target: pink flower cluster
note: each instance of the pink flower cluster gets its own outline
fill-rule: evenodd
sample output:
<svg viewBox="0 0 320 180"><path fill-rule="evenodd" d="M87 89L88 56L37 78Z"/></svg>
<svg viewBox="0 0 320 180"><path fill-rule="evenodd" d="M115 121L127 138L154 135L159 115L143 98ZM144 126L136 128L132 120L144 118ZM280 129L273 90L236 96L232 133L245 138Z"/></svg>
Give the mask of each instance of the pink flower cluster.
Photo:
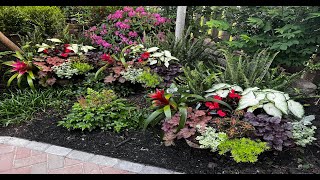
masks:
<svg viewBox="0 0 320 180"><path fill-rule="evenodd" d="M125 6L122 10L118 10L113 13L108 15L106 21L100 26L94 26L92 27L84 33L85 36L91 39L93 44L99 45L101 49L102 49L108 53L113 53L121 51L121 49L128 45L134 44L138 44L138 40L139 38L143 39L142 35L143 31L152 32L159 34L162 38L166 35L163 32L164 29L167 29L167 25L172 25L170 19L163 17L159 14L155 13L149 13L141 6L134 9L133 7ZM141 29L141 26L147 28L145 27L150 27L147 29Z"/></svg>

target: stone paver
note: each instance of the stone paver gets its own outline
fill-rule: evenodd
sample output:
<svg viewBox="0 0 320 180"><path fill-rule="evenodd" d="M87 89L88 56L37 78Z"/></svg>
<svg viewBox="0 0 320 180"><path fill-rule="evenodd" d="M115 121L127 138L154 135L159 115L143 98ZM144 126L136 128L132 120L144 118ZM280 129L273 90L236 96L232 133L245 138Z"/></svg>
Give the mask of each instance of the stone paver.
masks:
<svg viewBox="0 0 320 180"><path fill-rule="evenodd" d="M53 146L55 145L51 146L44 152L48 153L62 156L65 156L73 150L71 149L58 146Z"/></svg>
<svg viewBox="0 0 320 180"><path fill-rule="evenodd" d="M164 169L131 162L105 156L88 153L58 146L32 141L11 137L0 137L0 174L138 174L170 174L179 173Z"/></svg>
<svg viewBox="0 0 320 180"><path fill-rule="evenodd" d="M68 158L75 159L83 161L87 161L95 155L93 154L88 153L75 150L71 151L67 156Z"/></svg>

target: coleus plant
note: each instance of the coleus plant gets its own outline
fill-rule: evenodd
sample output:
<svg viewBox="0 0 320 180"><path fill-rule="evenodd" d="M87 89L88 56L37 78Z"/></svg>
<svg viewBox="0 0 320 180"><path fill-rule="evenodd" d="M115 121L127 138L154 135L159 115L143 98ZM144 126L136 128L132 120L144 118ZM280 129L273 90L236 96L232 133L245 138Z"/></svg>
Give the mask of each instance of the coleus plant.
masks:
<svg viewBox="0 0 320 180"><path fill-rule="evenodd" d="M287 115L291 114L295 116L297 118L302 118L304 114L304 110L303 106L299 103L291 99L290 99L289 95L283 92L274 90L272 89L267 89L261 90L257 87L252 87L254 88L248 88L246 89L241 93L242 97L239 103L237 110L241 110L247 108L247 112L252 112L259 108L263 108L264 111L268 114L272 116L278 117L282 118L283 114Z"/></svg>
<svg viewBox="0 0 320 180"><path fill-rule="evenodd" d="M18 87L21 88L21 84L22 78L26 76L27 82L31 89L35 90L33 80L35 80L35 76L33 72L36 68L32 63L33 54L31 53L27 53L22 55L20 52L16 51L16 53L12 55L17 58L19 58L15 61L7 61L2 64L4 64L12 67L13 68L9 71L11 72L15 72L9 79L7 83L7 86L10 86L11 83L16 77L17 81Z"/></svg>

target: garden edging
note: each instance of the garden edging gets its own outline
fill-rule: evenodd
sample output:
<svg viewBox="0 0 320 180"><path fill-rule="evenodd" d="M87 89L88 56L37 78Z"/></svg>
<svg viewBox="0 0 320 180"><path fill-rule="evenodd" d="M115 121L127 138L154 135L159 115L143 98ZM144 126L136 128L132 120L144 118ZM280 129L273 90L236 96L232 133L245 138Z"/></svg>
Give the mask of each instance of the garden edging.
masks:
<svg viewBox="0 0 320 180"><path fill-rule="evenodd" d="M183 173L172 171L167 169L150 166L144 164L136 163L106 156L98 155L75 150L68 148L63 147L35 141L30 141L25 139L7 136L0 136L0 144L7 144L16 146L20 147L24 147L43 152L47 153L61 156L76 160L82 160L80 161L95 163L95 164L109 166L115 168L140 174L181 174Z"/></svg>

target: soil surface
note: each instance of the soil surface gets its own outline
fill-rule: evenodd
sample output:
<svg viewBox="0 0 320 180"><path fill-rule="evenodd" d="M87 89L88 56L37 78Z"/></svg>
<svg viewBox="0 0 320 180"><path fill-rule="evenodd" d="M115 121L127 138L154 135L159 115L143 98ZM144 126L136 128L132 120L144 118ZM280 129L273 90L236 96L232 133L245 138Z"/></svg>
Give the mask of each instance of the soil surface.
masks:
<svg viewBox="0 0 320 180"><path fill-rule="evenodd" d="M48 111L44 113L39 113L36 120L22 124L6 127L0 127L0 136L12 136L57 145L91 153L114 157L126 160L174 170L180 172L194 174L221 174L225 173L232 174L257 174L255 173L281 174L320 173L320 105L315 105L316 99L306 99L298 101L311 106L305 106L306 114L315 114L317 119L312 122L318 127L316 135L317 140L314 145L303 148L295 148L288 150L284 150L281 152L265 152L259 156L259 160L256 164L246 163L237 163L228 156L221 156L208 150L192 148L188 146L184 140L177 141L175 146L166 147L162 142L160 128L156 127L145 132L137 131L126 131L120 134L106 131L96 130L91 132L71 131L57 125L57 121L62 119L64 115L57 115L52 111ZM141 97L130 97L131 101L142 102ZM119 144L129 138L131 140Z"/></svg>

